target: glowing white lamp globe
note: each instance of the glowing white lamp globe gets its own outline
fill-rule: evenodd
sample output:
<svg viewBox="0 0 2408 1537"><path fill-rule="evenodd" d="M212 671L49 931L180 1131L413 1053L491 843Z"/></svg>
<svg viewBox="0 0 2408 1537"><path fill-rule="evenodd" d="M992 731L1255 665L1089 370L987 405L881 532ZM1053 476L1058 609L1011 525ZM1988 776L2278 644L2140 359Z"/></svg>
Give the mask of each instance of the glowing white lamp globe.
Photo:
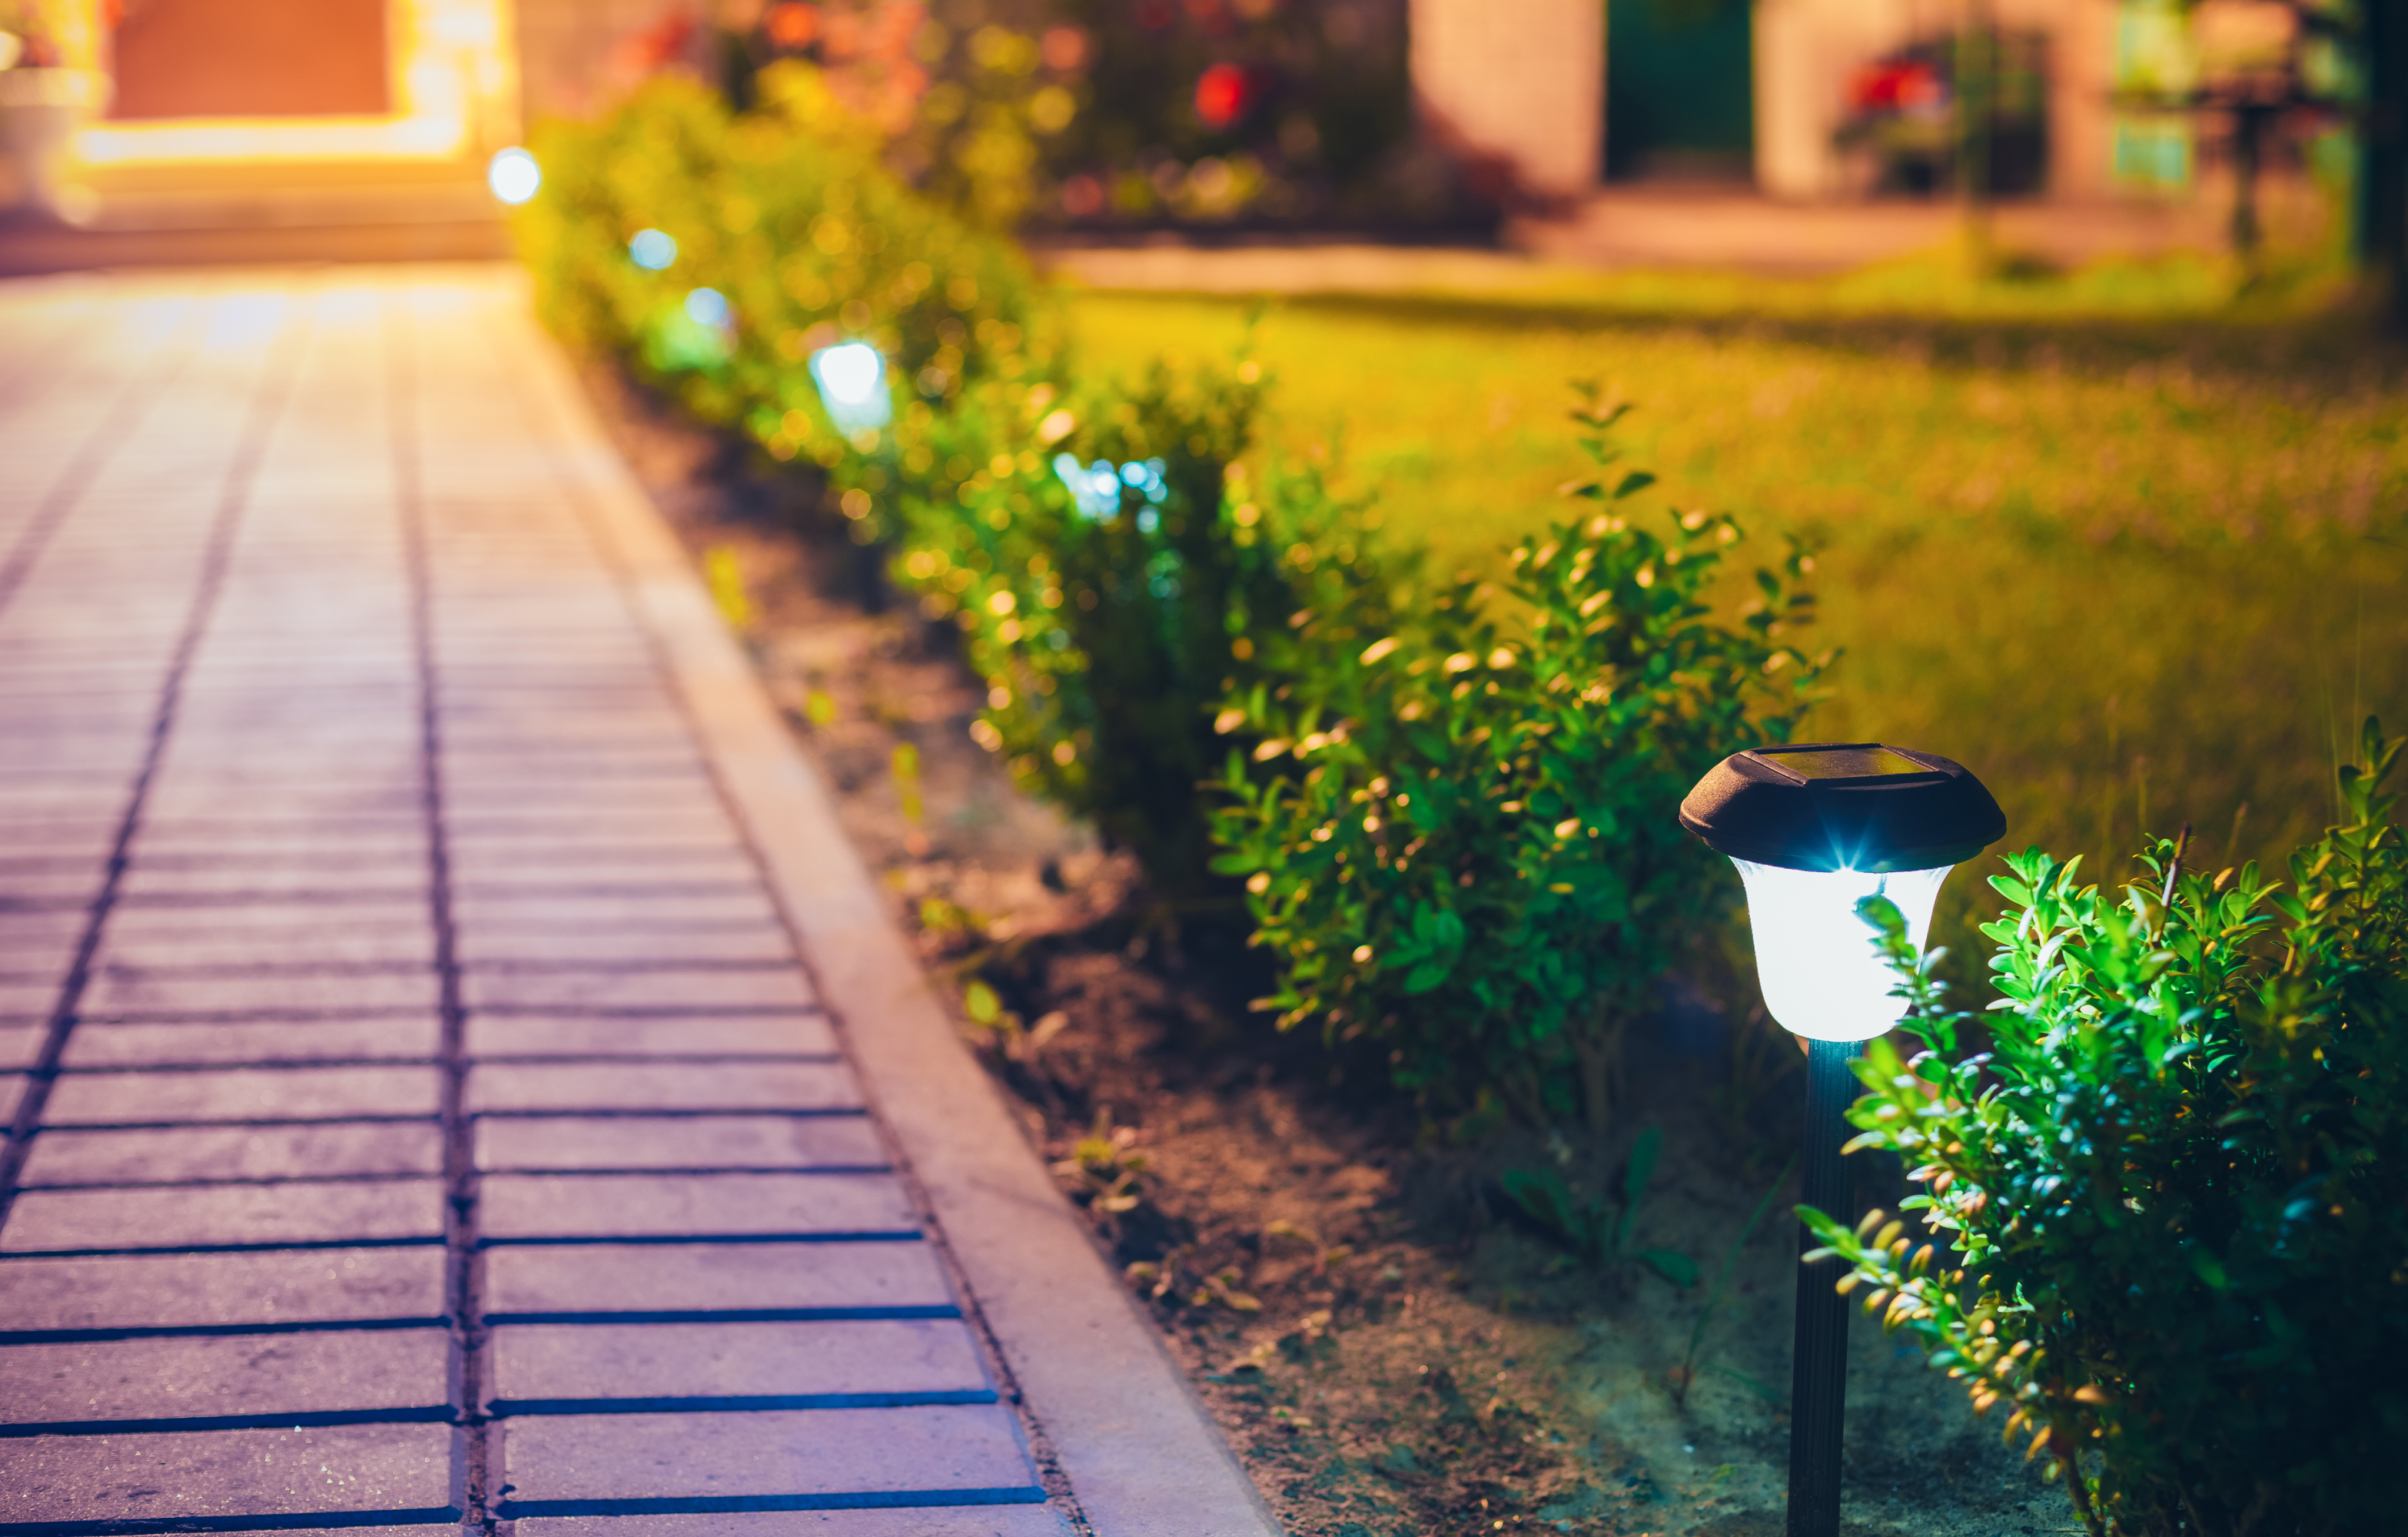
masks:
<svg viewBox="0 0 2408 1537"><path fill-rule="evenodd" d="M891 420L892 407L886 388L884 360L876 347L856 340L823 348L810 356L809 367L831 422L846 434L882 427Z"/></svg>
<svg viewBox="0 0 2408 1537"><path fill-rule="evenodd" d="M1953 867L2003 834L2004 815L1980 782L1959 765L1933 754L1870 743L1778 744L1732 755L1709 773L1682 803L1683 826L1734 862L1745 883L1761 986L1768 1010L1785 1029L1813 1040L1855 1042L1885 1033L1904 1013L1904 1001L1891 996L1899 981L1878 950L1876 931L1855 911L1858 899L1880 894L1898 906L1915 949L1923 945L1940 888Z"/></svg>
<svg viewBox="0 0 2408 1537"><path fill-rule="evenodd" d="M512 147L496 151L488 164L488 187L498 201L510 206L523 205L534 197L541 185L542 176L540 166L533 155L523 148Z"/></svg>
<svg viewBox="0 0 2408 1537"><path fill-rule="evenodd" d="M1905 1013L1906 1000L1892 995L1899 980L1875 944L1875 930L1854 910L1860 898L1884 895L1905 917L1909 941L1919 954L1925 942L1938 892L1953 866L1901 872L1804 871L1733 858L1744 883L1761 989L1767 1010L1779 1024L1799 1036L1834 1041L1860 1041L1887 1032Z"/></svg>

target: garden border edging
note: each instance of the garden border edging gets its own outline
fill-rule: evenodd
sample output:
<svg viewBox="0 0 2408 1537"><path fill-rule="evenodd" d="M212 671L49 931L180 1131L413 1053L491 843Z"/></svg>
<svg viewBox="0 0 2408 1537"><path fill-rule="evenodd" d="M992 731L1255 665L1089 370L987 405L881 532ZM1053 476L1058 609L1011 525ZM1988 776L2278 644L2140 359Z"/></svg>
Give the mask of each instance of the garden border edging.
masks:
<svg viewBox="0 0 2408 1537"><path fill-rule="evenodd" d="M1091 1237L957 1033L837 818L830 795L792 738L684 553L617 452L568 452L580 460L579 496L605 536L630 599L653 639L724 794L754 848L802 947L812 979L848 1043L866 1093L894 1138L1035 1425L1096 1537L1272 1537L1283 1530L1134 1300L1107 1268ZM608 443L564 357L546 348L543 387L558 415L585 428L568 438Z"/></svg>

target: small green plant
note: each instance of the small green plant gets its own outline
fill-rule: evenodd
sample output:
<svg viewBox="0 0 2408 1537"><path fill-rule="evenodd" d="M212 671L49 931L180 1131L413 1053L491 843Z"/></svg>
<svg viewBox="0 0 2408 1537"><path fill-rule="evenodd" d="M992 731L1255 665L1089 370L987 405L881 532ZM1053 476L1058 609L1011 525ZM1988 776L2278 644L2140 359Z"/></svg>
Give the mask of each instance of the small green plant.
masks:
<svg viewBox="0 0 2408 1537"><path fill-rule="evenodd" d="M1623 467L1612 433L1627 408L1607 409L1590 387L1574 417L1595 472L1567 489L1596 510L1515 549L1510 598L1469 578L1434 595L1405 627L1377 628L1376 590L1352 589L1347 603L1299 612L1281 681L1267 680L1234 699L1221 724L1256 742L1226 756L1217 869L1245 877L1260 941L1275 953L1279 988L1257 1006L1385 1053L1394 1079L1439 1110L1461 1113L1493 1092L1535 1125L1584 1113L1593 1129L1607 1124L1628 1022L1655 1013L1661 979L1729 906L1733 883L1665 812L1733 744L1786 740L1824 666L1785 639L1813 610L1795 584L1812 562L1795 543L1780 569L1759 569L1744 618L1725 624L1709 602L1742 529L1728 516L1664 508L1654 534L1635 521L1653 475Z"/></svg>
<svg viewBox="0 0 2408 1537"><path fill-rule="evenodd" d="M1099 1107L1090 1132L1074 1143L1070 1156L1053 1164L1054 1173L1070 1183L1074 1198L1106 1219L1109 1227L1121 1215L1136 1209L1145 1198L1140 1183L1151 1165L1147 1155L1136 1148L1137 1133L1133 1128L1113 1125L1109 1107Z"/></svg>
<svg viewBox="0 0 2408 1537"><path fill-rule="evenodd" d="M1794 1156L1784 1167L1725 1252L1713 1285L1702 1300L1687 1339L1682 1361L1668 1376L1676 1411L1685 1412L1686 1399L1698 1375L1705 1342L1721 1308L1739 1257L1794 1169L1796 1161ZM1754 1379L1725 1365L1718 1369L1767 1401L1778 1401L1778 1394Z"/></svg>
<svg viewBox="0 0 2408 1537"><path fill-rule="evenodd" d="M1684 1255L1666 1248L1633 1248L1633 1235L1661 1149L1662 1128L1649 1126L1637 1138L1623 1174L1620 1208L1609 1211L1602 1200L1584 1201L1576 1197L1560 1172L1553 1167L1507 1171L1498 1181L1506 1195L1532 1220L1584 1262L1602 1271L1636 1262L1680 1287L1692 1286L1698 1279L1697 1265Z"/></svg>
<svg viewBox="0 0 2408 1537"><path fill-rule="evenodd" d="M1066 1011L1052 1011L1028 1025L1017 1012L1006 1008L993 987L982 980L972 980L964 990L964 1009L981 1040L1007 1062L1025 1068L1034 1068L1046 1045L1070 1023Z"/></svg>
<svg viewBox="0 0 2408 1537"><path fill-rule="evenodd" d="M1313 1257L1316 1271L1323 1273L1352 1257L1354 1252L1351 1245L1326 1243L1316 1229L1286 1219L1275 1219L1263 1229L1262 1237L1267 1246L1270 1239L1281 1238L1303 1243Z"/></svg>
<svg viewBox="0 0 2408 1537"><path fill-rule="evenodd" d="M1259 1299L1240 1289L1244 1278L1235 1267L1226 1267L1209 1273L1191 1272L1182 1262L1192 1255L1192 1246L1183 1245L1166 1254L1158 1260L1134 1262L1124 1269L1124 1278L1153 1301L1173 1300L1199 1310L1218 1305L1239 1313L1257 1313L1263 1308Z"/></svg>
<svg viewBox="0 0 2408 1537"><path fill-rule="evenodd" d="M1977 1415L1994 1408L2068 1487L2093 1537L2358 1532L2396 1525L2399 1450L2408 1428L2408 851L2384 783L2401 753L2368 720L2358 764L2339 770L2344 822L2291 857L2288 891L2250 866L2209 877L2183 868L2180 843L2155 840L2141 860L2149 874L2114 900L2038 849L2013 857L1994 883L2011 908L1983 931L1998 944L1988 1051L1966 1056L1929 957L1916 963L1893 907L1867 904L1913 1007L1905 1023L1928 1047L1910 1059L1877 1041L1857 1070L1869 1091L1852 1113L1862 1145L1896 1150L1910 1165L1929 1242L1877 1211L1854 1231L1825 1214L1800 1209L1887 1328L1912 1333L1935 1365L1966 1381Z"/></svg>

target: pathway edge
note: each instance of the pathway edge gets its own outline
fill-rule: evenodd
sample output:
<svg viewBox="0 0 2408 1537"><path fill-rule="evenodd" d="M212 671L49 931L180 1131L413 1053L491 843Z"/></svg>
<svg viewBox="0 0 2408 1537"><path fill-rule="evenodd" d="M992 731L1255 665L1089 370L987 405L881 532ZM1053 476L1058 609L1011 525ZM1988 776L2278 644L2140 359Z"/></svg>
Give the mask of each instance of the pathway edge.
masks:
<svg viewBox="0 0 2408 1537"><path fill-rule="evenodd" d="M610 536L641 621L653 633L698 734L792 923L826 1004L848 1037L869 1098L900 1147L993 1337L1096 1537L1272 1537L1283 1530L1148 1321L1098 1254L1086 1228L962 1041L837 818L831 796L768 699L749 659L724 626L685 553L609 441L557 348L533 323L553 408L569 426L581 488Z"/></svg>

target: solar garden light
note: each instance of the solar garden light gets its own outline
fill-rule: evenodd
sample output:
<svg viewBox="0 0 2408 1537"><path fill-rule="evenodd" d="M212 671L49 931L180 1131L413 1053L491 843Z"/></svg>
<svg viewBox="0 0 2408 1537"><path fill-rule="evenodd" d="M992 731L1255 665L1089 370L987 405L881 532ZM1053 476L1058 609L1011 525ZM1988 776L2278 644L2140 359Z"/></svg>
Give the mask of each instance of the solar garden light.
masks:
<svg viewBox="0 0 2408 1537"><path fill-rule="evenodd" d="M1953 867L2004 835L2005 816L1985 787L1964 767L1936 755L1870 742L1774 745L1732 754L1709 772L1681 804L1681 825L1737 866L1745 886L1763 998L1774 1020L1807 1041L1808 1070L1803 1200L1844 1221L1854 1213L1842 1152L1848 1129L1843 1114L1858 1088L1849 1065L1862 1041L1890 1030L1907 1009L1872 928L1855 910L1858 900L1879 894L1895 904L1918 952L1924 943L1940 888ZM1837 1259L1799 1268L1793 1381L1788 1537L1838 1537L1847 1299L1836 1292ZM1816 1243L1801 1226L1801 1254Z"/></svg>
<svg viewBox="0 0 2408 1537"><path fill-rule="evenodd" d="M832 424L850 438L876 431L892 421L892 404L887 389L885 361L877 349L865 341L850 341L822 348L810 355L809 369Z"/></svg>

